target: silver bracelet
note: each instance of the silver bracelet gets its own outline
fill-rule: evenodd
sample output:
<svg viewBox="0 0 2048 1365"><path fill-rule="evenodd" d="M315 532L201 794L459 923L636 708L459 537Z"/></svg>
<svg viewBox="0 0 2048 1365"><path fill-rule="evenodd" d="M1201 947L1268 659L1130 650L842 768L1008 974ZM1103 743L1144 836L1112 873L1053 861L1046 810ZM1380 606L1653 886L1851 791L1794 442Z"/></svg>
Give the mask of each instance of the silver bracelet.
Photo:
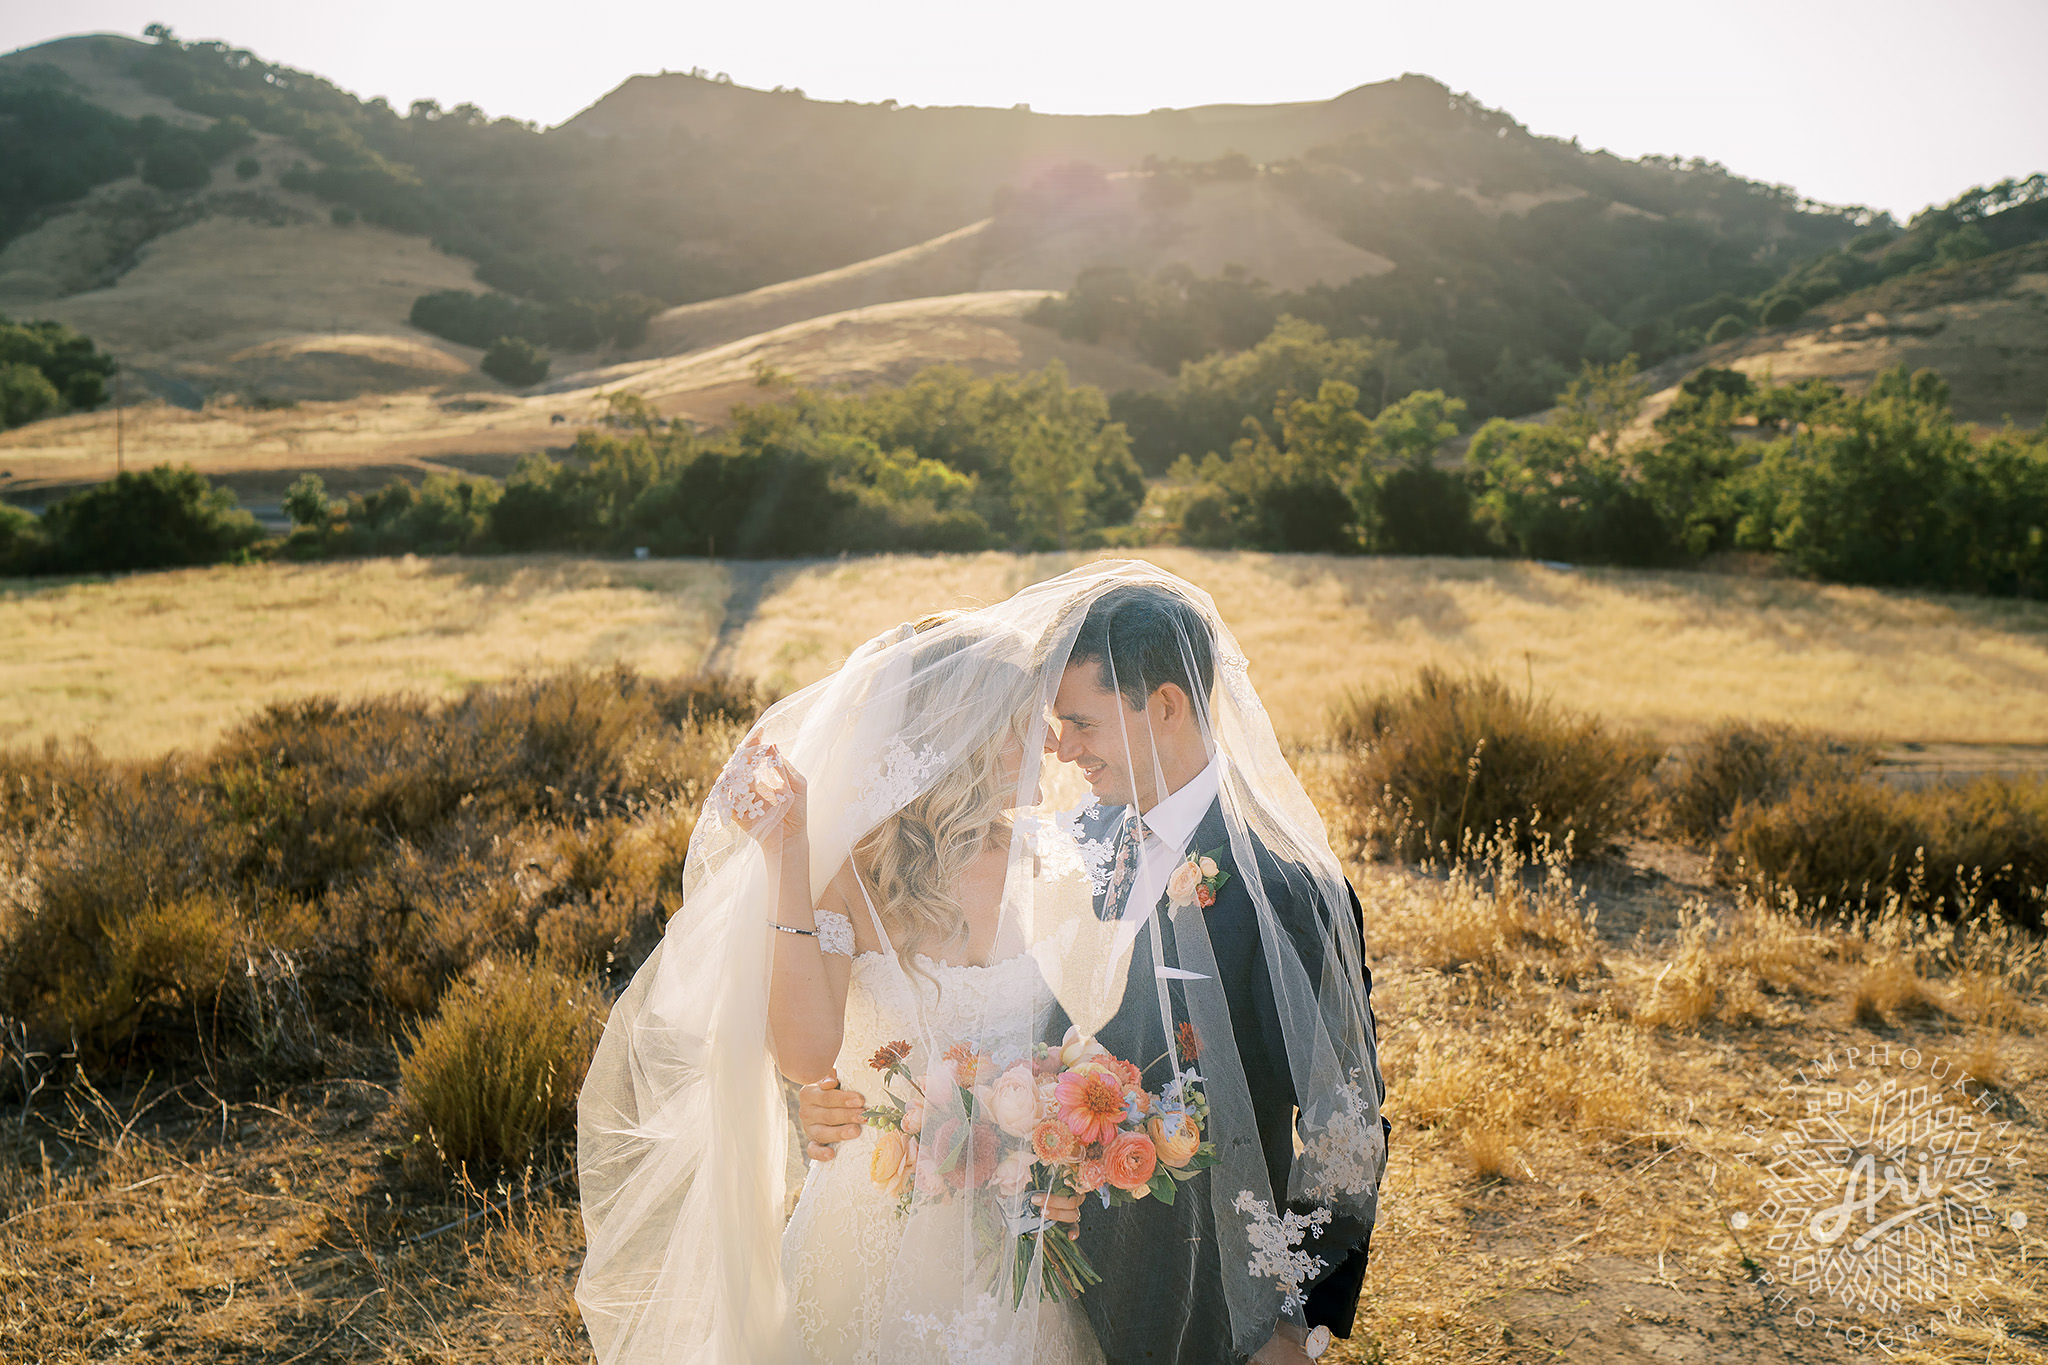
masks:
<svg viewBox="0 0 2048 1365"><path fill-rule="evenodd" d="M817 937L818 935L816 929L807 929L784 925L778 922L771 922L771 927L785 933Z"/></svg>

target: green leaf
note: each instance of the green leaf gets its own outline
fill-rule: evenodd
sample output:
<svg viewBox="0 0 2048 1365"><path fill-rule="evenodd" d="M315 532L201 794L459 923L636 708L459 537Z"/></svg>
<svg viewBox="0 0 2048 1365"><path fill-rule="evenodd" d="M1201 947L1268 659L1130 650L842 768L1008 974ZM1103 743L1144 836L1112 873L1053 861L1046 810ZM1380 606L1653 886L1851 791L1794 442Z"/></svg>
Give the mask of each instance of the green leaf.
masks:
<svg viewBox="0 0 2048 1365"><path fill-rule="evenodd" d="M1166 1167L1155 1171L1155 1175L1149 1183L1149 1188L1153 1196L1162 1203L1171 1206L1175 1201L1174 1180Z"/></svg>

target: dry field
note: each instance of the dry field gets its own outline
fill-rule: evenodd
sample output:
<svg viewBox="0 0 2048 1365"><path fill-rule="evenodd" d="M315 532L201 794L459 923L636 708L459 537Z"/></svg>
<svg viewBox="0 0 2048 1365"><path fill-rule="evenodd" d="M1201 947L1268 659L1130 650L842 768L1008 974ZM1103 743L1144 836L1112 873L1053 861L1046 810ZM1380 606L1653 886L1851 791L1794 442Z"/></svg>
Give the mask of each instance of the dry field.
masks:
<svg viewBox="0 0 2048 1365"><path fill-rule="evenodd" d="M1619 860L1573 872L1496 858L1445 871L1356 864L1396 1136L1357 1334L1327 1358L1337 1362L1968 1361L2047 1363L2048 1073L2048 971L2040 942L1988 931L1959 935L1895 914L1831 928L1733 895L1689 849L1638 842ZM490 1191L424 1186L406 1155L389 1049L338 1043L325 1078L252 1092L205 1075L105 1077L0 1113L0 1354L9 1362L587 1362L571 1293L582 1244L566 1150ZM308 692L456 691L466 683L574 661L681 673L709 660L795 686L820 675L867 633L927 609L996 598L1070 561L993 555L769 565L536 559L401 561L209 570L10 590L0 602L0 722L14 741L88 734L123 755L202 743L260 701ZM1314 741L1324 708L1346 685L1398 683L1421 662L1499 666L1570 703L1679 736L1728 714L1795 719L1892 738L2048 739L2048 612L2039 607L1689 575L1559 572L1528 565L1168 553L1157 561L1209 588L1251 652L1256 681L1293 739ZM1853 1048L1868 1079L1877 1047L1979 1105L1997 1157L1986 1219L1936 1308L1852 1315L1804 1293L1769 1242L1768 1143L1804 1115L1800 1068ZM1329 795L1331 755L1300 751L1305 778L1340 832L1352 819Z"/></svg>
<svg viewBox="0 0 2048 1365"><path fill-rule="evenodd" d="M0 743L87 735L112 753L132 755L205 742L259 703L321 691L353 696L403 687L440 693L536 667L623 662L658 673L686 671L705 659L788 690L821 677L868 635L929 610L997 600L1084 557L981 555L783 563L627 562L555 558L429 559L193 570L81 583L0 585ZM1497 669L1570 705L1677 740L1728 717L1787 720L1894 743L2028 746L2048 743L2048 605L1692 574L1550 569L1524 562L1356 559L1157 550L1146 557L1210 590L1250 656L1256 680L1283 736L1306 742L1321 734L1326 708L1349 687L1398 684L1424 663Z"/></svg>
<svg viewBox="0 0 2048 1365"><path fill-rule="evenodd" d="M1382 1217L1355 1336L1327 1357L1334 1362L2014 1362L2048 1362L2048 1281L2037 1231L2047 1218L2048 1066L2039 944L1930 935L1896 921L1820 931L1781 911L1729 901L1668 850L1638 848L1628 865L1599 870L1590 885L1482 865L1442 878L1355 867L1367 910L1394 1137ZM0 1336L18 1361L587 1362L571 1293L582 1242L563 1152L496 1191L433 1192L407 1180L389 1076L373 1070L242 1101L218 1095L204 1078L46 1100L24 1160L0 1168ZM1799 1289L1768 1243L1764 1140L1803 1116L1799 1067L1885 1046L1979 1102L1996 1143L1991 1232L1957 1255L1951 1289L1935 1307L1852 1315Z"/></svg>
<svg viewBox="0 0 2048 1365"><path fill-rule="evenodd" d="M319 693L361 696L393 691L453 694L468 684L573 663L600 665L622 660L664 676L697 670L719 623L725 592L724 575L699 563L643 563L561 560L406 560L346 564L193 570L9 592L0 609L0 743L86 736L111 753L134 756L203 745L246 712L268 701Z"/></svg>

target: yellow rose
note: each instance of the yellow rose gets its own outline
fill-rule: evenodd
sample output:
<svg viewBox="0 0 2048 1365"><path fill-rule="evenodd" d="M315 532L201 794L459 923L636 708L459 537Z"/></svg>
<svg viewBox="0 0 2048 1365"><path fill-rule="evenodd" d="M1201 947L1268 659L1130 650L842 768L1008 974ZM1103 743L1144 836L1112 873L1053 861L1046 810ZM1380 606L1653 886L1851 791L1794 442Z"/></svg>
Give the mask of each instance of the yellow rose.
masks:
<svg viewBox="0 0 2048 1365"><path fill-rule="evenodd" d="M915 1140L896 1130L882 1130L878 1134L870 1165L871 1180L889 1197L895 1198L908 1188L916 1166L918 1145Z"/></svg>
<svg viewBox="0 0 2048 1365"><path fill-rule="evenodd" d="M1106 1054L1106 1050L1091 1036L1081 1034L1077 1026L1070 1026L1065 1035L1059 1054L1063 1069L1073 1069L1090 1058Z"/></svg>
<svg viewBox="0 0 2048 1365"><path fill-rule="evenodd" d="M1192 1120L1183 1116L1178 1134L1170 1138L1165 1135L1165 1124L1162 1116L1155 1116L1147 1122L1147 1130L1157 1150L1160 1162L1171 1167L1183 1167L1197 1153L1201 1141L1200 1129Z"/></svg>

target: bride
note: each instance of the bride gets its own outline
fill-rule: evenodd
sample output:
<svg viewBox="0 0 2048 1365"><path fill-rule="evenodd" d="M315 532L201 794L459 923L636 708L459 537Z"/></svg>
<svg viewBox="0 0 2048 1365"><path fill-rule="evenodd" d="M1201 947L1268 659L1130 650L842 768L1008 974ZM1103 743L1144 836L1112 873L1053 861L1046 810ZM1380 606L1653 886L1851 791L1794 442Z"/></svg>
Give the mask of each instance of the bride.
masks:
<svg viewBox="0 0 2048 1365"><path fill-rule="evenodd" d="M1034 955L1050 926L1085 915L1089 886L1078 860L1039 857L1048 831L1037 815L1049 693L1040 639L987 611L929 618L868 641L833 678L774 707L729 762L693 836L682 908L614 1011L579 1105L579 1156L590 1248L577 1296L602 1361L890 1362L966 1358L1049 1365L1094 1365L1102 1359L1076 1303L1041 1301L1042 1249L1017 1272L1008 1235L992 1234L981 1186L1016 1214L1001 1232L1061 1238L1080 1198L1031 1190L974 1150L947 1160L973 1099L998 1078L961 1077L963 1065L1012 1068L1032 1057L1055 1001ZM871 1127L836 1160L813 1165L774 1255L788 1119L764 1058L792 1083L857 1076L870 1096L889 1088L878 1060L896 1066L893 1092L907 1110L897 1129Z"/></svg>

